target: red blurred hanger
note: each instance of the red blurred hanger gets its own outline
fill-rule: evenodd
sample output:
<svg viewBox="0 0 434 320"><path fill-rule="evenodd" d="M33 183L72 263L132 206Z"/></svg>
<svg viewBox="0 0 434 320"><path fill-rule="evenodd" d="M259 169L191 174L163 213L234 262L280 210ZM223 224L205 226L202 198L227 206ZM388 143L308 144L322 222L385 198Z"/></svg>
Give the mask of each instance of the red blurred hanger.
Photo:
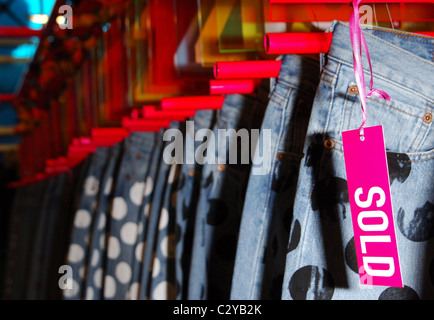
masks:
<svg viewBox="0 0 434 320"><path fill-rule="evenodd" d="M208 96L193 96L171 97L163 98L161 101L161 109L166 111L171 110L191 110L214 109L219 109L222 107L225 97L222 95L212 95Z"/></svg>
<svg viewBox="0 0 434 320"><path fill-rule="evenodd" d="M188 110L190 109L182 110L164 110L156 106L146 105L148 106L143 106L142 111L143 118L147 120L155 120L178 121L184 121L186 118L193 117L195 113L195 110Z"/></svg>

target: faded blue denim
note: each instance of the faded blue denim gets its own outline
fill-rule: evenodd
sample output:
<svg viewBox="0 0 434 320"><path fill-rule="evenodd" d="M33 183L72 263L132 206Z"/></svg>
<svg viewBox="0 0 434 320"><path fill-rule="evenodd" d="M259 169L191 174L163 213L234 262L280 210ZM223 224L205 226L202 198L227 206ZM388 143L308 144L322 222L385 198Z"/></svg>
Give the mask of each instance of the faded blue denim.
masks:
<svg viewBox="0 0 434 320"><path fill-rule="evenodd" d="M320 67L318 62L312 59L294 55L285 55L282 59L282 67L272 90L262 125L262 136L267 129L271 133L270 146L267 139L259 138L267 144L262 147L264 151L271 154L271 168L269 173L261 175L250 174L249 182L242 216L231 293L231 299L239 300L262 299L280 299L285 263L286 249L300 163L303 153L303 147L314 96L319 80Z"/></svg>
<svg viewBox="0 0 434 320"><path fill-rule="evenodd" d="M164 148L171 142L164 142L160 160L157 178L155 182L152 198L152 201L150 205L149 218L146 236L146 246L144 250L142 269L139 293L139 300L147 299L151 299L151 289L153 266L154 258L156 251L158 232L158 227L160 220L161 211L164 206L164 196L167 185L167 181L171 165L166 163L163 159ZM181 125L177 122L172 122L170 128L175 129L179 129ZM162 138L161 134L158 138Z"/></svg>
<svg viewBox="0 0 434 320"><path fill-rule="evenodd" d="M229 299L235 258L235 254L240 222L251 164L249 160L248 164L242 164L239 158L236 164L229 164L229 143L226 144L226 150L218 152L220 148L216 140L216 159L224 160L225 164L210 163L206 162L203 167L199 202L197 206L196 219L194 231L192 258L189 276L188 299L195 300ZM222 108L218 110L217 119L213 129L214 135L217 138L219 129L244 129L260 128L265 106L252 96L242 95L227 95ZM227 139L235 142L236 135L232 135ZM241 143L237 143L238 155L240 154Z"/></svg>
<svg viewBox="0 0 434 320"><path fill-rule="evenodd" d="M64 289L63 293L64 299L73 300L84 298L85 290L85 278L89 255L89 245L92 234L92 227L95 216L98 197L100 189L100 185L108 159L108 148L97 148L95 152L89 156L91 160L81 191L80 202L75 212L71 233L71 240L67 257L66 258L66 264L72 267L73 273L73 289Z"/></svg>
<svg viewBox="0 0 434 320"><path fill-rule="evenodd" d="M133 132L124 141L124 148L119 170L115 180L114 196L110 213L109 221L109 237L107 240L107 250L103 288L103 295L105 300L126 300L132 275L132 265L134 258L134 249L136 244L140 213L140 208L142 207L145 182L145 178L148 173L152 151L154 147L156 137L155 133L149 132Z"/></svg>
<svg viewBox="0 0 434 320"><path fill-rule="evenodd" d="M363 29L373 65L374 87L386 91L392 98L390 102L373 97L367 99L367 126L383 125L389 170L394 217L404 288L359 285L357 265L341 137L342 131L358 129L362 123L360 101L355 88L352 51L348 25L336 21L332 26L333 38L329 52L324 56L320 82L315 98L307 133L295 200L282 293L282 299L378 299L382 300L399 299L434 299L433 259L434 255L434 184L434 138L432 120L434 101L433 63L434 38L376 27ZM368 61L364 58L365 78L368 86L370 77Z"/></svg>
<svg viewBox="0 0 434 320"><path fill-rule="evenodd" d="M117 143L109 148L108 159L101 181L101 188L98 195L98 199L96 211L92 227L91 236L89 246L89 254L88 265L86 269L84 299L89 300L99 300L103 298L102 291L103 293L102 282L103 284L105 263L107 234L108 229L107 222L110 207L113 199L114 186L114 180L117 174L120 160L122 156L121 151L122 147L122 143Z"/></svg>
<svg viewBox="0 0 434 320"><path fill-rule="evenodd" d="M177 292L176 299L180 300L187 299L188 285L192 248L197 203L199 198L200 184L203 165L191 159L187 159L187 154L193 154L202 141L195 141L195 136L199 129L212 129L215 119L215 110L197 110L195 116L190 120L194 121L194 130L186 130L184 143L185 147L184 161L182 166L176 193L176 275Z"/></svg>

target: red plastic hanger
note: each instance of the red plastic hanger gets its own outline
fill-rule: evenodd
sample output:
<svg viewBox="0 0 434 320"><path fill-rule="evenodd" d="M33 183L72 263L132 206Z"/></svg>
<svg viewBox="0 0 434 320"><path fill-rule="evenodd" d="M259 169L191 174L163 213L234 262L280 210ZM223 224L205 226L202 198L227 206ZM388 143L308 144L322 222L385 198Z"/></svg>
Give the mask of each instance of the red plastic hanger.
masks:
<svg viewBox="0 0 434 320"><path fill-rule="evenodd" d="M142 110L143 118L149 120L157 120L180 121L184 121L186 118L193 117L195 113L195 110L164 110L155 106L144 106Z"/></svg>
<svg viewBox="0 0 434 320"><path fill-rule="evenodd" d="M236 79L234 80L231 79L227 80L210 80L210 95L227 94L250 94L254 93L259 83L256 79Z"/></svg>
<svg viewBox="0 0 434 320"><path fill-rule="evenodd" d="M111 146L121 141L129 135L129 131L124 128L118 127L108 128L93 128L91 131L91 141L94 145L98 147Z"/></svg>
<svg viewBox="0 0 434 320"><path fill-rule="evenodd" d="M225 97L222 95L217 95L213 96L211 95L209 96L193 96L173 97L169 97L161 99L161 106L162 110L190 110L213 109L220 109L224 102Z"/></svg>
<svg viewBox="0 0 434 320"><path fill-rule="evenodd" d="M219 80L224 79L235 79L256 78L254 79L263 78L269 78L276 77L279 73L282 61L277 61L260 60L256 61L226 61L216 62L214 65L214 77Z"/></svg>
<svg viewBox="0 0 434 320"><path fill-rule="evenodd" d="M264 46L266 54L304 54L327 53L329 49L332 41L333 33L312 32L314 33L267 33L264 38ZM430 36L434 36L434 32L415 32L413 33Z"/></svg>

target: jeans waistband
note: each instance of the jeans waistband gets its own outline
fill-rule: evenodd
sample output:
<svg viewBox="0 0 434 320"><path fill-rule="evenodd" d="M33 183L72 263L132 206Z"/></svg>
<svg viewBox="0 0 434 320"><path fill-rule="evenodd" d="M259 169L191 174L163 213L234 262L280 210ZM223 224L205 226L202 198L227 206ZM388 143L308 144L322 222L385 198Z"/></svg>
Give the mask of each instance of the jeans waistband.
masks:
<svg viewBox="0 0 434 320"><path fill-rule="evenodd" d="M373 69L374 77L374 88L376 76L387 79L398 86L409 89L415 93L428 100L433 101L434 81L432 81L434 72L434 63L432 60L434 56L434 38L432 37L391 29L370 26L368 27L363 27L363 31L369 51ZM353 56L349 29L349 25L342 22L334 21L330 29L333 33L333 37L330 49L326 59L333 59L345 64L353 66ZM369 65L365 54L363 52L363 65L365 73L369 75ZM365 77L366 85L368 85L370 77ZM428 55L432 59L428 60Z"/></svg>
<svg viewBox="0 0 434 320"><path fill-rule="evenodd" d="M251 123L252 116L255 110L255 99L252 95L230 94L225 97L225 100L223 105L219 112L218 116L219 120L227 123L229 128L249 128Z"/></svg>
<svg viewBox="0 0 434 320"><path fill-rule="evenodd" d="M277 80L277 84L281 84L291 86L308 93L314 93L316 90L318 85L320 72L320 67L319 62L309 57L292 54L282 56L282 62L279 74Z"/></svg>
<svg viewBox="0 0 434 320"><path fill-rule="evenodd" d="M211 128L215 117L215 111L213 110L197 110L195 114L193 119L195 123L195 129L196 131L200 129L206 128L207 129Z"/></svg>
<svg viewBox="0 0 434 320"><path fill-rule="evenodd" d="M110 151L108 147L98 147L94 153L93 156L93 161L96 163L104 163L107 159L109 155L109 151Z"/></svg>
<svg viewBox="0 0 434 320"><path fill-rule="evenodd" d="M133 147L145 150L151 151L156 141L156 134L153 132L132 132L129 137L128 136L125 140L127 149L129 147Z"/></svg>

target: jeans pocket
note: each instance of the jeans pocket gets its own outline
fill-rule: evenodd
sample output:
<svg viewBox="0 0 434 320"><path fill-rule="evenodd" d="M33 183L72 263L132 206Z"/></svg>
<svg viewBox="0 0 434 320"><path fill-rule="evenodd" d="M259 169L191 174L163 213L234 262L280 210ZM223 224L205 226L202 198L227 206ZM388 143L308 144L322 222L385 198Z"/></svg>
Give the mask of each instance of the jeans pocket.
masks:
<svg viewBox="0 0 434 320"><path fill-rule="evenodd" d="M383 126L384 136L387 151L405 153L426 152L434 148L434 139L431 126L432 116L432 107L429 102L415 98L411 95L407 95L403 92L399 95L397 91L393 98L389 101L374 97L367 98L367 127L381 125ZM359 128L362 122L360 99L347 96L345 104L343 130L349 130ZM353 86L349 85L348 91L350 92Z"/></svg>

